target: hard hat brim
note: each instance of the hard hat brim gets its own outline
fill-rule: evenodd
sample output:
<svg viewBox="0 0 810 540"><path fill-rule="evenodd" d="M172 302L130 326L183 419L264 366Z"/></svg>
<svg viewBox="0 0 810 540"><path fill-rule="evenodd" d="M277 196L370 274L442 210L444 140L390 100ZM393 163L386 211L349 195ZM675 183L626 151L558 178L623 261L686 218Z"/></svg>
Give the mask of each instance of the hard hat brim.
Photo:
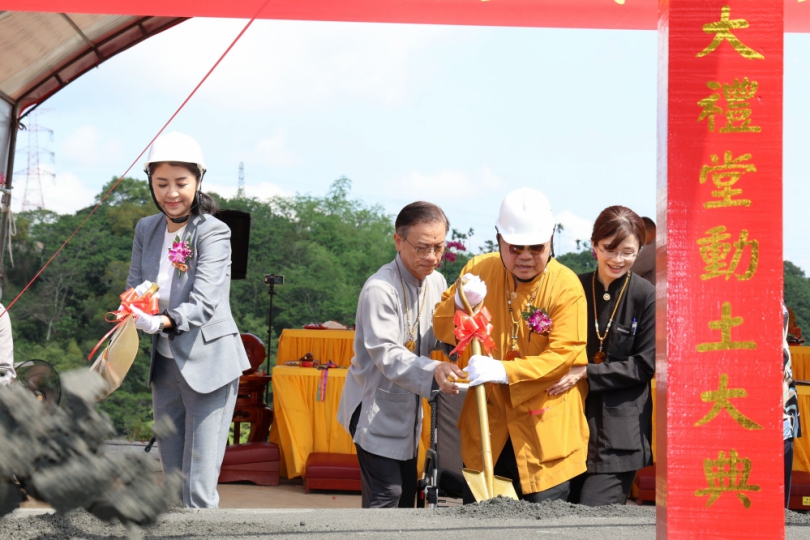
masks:
<svg viewBox="0 0 810 540"><path fill-rule="evenodd" d="M499 222L496 223L496 229L505 242L514 245L531 245L542 244L548 242L554 232L555 224L553 218L544 223L540 224L535 230L525 233L521 233L509 232L509 228L505 227Z"/></svg>
<svg viewBox="0 0 810 540"><path fill-rule="evenodd" d="M508 234L500 233L501 237L506 242L513 245L517 245L521 246L543 244L549 241L552 235L553 227L550 227L547 233L539 234L540 233L528 234Z"/></svg>

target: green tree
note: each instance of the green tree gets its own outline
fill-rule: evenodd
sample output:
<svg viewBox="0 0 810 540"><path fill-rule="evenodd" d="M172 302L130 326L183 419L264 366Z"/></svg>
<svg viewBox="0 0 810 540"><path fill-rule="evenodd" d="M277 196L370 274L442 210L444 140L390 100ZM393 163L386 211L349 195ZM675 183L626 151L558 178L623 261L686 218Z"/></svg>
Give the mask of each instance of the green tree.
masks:
<svg viewBox="0 0 810 540"><path fill-rule="evenodd" d="M480 253L484 254L499 251L499 247L494 240L489 239L484 241L484 245L479 248Z"/></svg>
<svg viewBox="0 0 810 540"><path fill-rule="evenodd" d="M70 369L90 367L86 355L110 328L104 317L106 312L116 308L119 302L118 295L124 291L131 253L135 225L139 219L154 212L146 182L125 177L113 193L34 282L12 309L16 362L37 358L51 362L60 373ZM11 258L6 259L6 295L13 297L24 287L85 218L90 209L86 208L73 215L61 215L41 210L19 214L17 234L12 240ZM142 341L141 350L122 388L100 406L112 416L118 431L130 434L133 426L151 420L151 396L145 385L148 366L149 340ZM113 178L103 189L104 194L117 179Z"/></svg>
<svg viewBox="0 0 810 540"><path fill-rule="evenodd" d="M590 250L584 250L582 251L568 252L557 257L558 262L559 262L570 269L577 274L595 271L597 264Z"/></svg>
<svg viewBox="0 0 810 540"><path fill-rule="evenodd" d="M262 275L269 273L285 275L285 284L276 288L273 319L273 334L277 337L283 328L297 328L310 322L322 322L333 319L353 326L359 292L368 277L395 256L392 219L379 205L369 205L350 197L351 181L344 177L333 182L326 196L298 195L291 197L275 197L267 202L250 199L219 199L222 207L251 213L251 230L247 279L232 282L231 302L238 327L264 338L267 334L267 316L269 308L269 297Z"/></svg>
<svg viewBox="0 0 810 540"><path fill-rule="evenodd" d="M810 331L810 278L806 277L804 271L794 264L789 261L784 261L784 298L786 305L793 309L796 316L796 322L806 334Z"/></svg>

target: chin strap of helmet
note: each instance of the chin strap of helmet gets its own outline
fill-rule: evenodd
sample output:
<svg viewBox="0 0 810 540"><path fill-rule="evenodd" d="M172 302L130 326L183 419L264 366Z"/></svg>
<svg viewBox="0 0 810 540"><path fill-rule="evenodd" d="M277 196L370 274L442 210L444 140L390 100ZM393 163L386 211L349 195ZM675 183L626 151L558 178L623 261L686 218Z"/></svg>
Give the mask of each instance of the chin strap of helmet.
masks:
<svg viewBox="0 0 810 540"><path fill-rule="evenodd" d="M168 216L156 199L151 179L151 174L148 167L143 170L147 176L151 197L156 207L172 222L178 224L187 222L190 218L190 216L196 213L199 207L199 194L201 190L201 186L205 171L201 171L201 175L199 179L198 189L195 193L194 199L189 214L179 218L175 218Z"/></svg>

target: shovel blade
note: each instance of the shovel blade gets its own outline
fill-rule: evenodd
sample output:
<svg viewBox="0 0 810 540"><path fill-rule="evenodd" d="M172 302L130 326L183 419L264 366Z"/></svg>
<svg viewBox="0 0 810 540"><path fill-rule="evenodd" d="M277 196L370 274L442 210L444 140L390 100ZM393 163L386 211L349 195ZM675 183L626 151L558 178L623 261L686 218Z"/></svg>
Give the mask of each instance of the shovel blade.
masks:
<svg viewBox="0 0 810 540"><path fill-rule="evenodd" d="M499 496L519 500L511 480L500 476L494 476L493 481L494 493L490 495L488 491L485 473L465 468L462 472L473 495L476 501L479 502Z"/></svg>
<svg viewBox="0 0 810 540"><path fill-rule="evenodd" d="M490 499L488 492L486 478L483 472L477 471L470 469L464 468L462 472L465 479L476 501L479 502Z"/></svg>
<svg viewBox="0 0 810 540"><path fill-rule="evenodd" d="M494 497L500 496L517 500L519 499L515 490L513 482L507 478L495 475L493 480L494 490L493 498Z"/></svg>

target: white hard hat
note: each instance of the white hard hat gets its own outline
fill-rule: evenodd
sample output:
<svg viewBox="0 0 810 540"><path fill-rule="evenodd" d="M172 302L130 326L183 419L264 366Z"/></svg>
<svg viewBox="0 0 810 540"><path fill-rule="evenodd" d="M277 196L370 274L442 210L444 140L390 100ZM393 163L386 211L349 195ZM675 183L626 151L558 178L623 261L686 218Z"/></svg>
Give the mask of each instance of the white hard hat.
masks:
<svg viewBox="0 0 810 540"><path fill-rule="evenodd" d="M149 164L163 162L177 162L196 164L200 169L201 174L206 171L202 150L198 143L190 136L174 131L167 134L160 136L152 145L149 151L148 157L143 166L148 173Z"/></svg>
<svg viewBox="0 0 810 540"><path fill-rule="evenodd" d="M522 188L511 192L503 199L500 209L500 213L496 224L496 228L505 242L515 245L534 245L544 243L550 239L555 227L555 224L549 201L541 192L530 188Z"/></svg>

